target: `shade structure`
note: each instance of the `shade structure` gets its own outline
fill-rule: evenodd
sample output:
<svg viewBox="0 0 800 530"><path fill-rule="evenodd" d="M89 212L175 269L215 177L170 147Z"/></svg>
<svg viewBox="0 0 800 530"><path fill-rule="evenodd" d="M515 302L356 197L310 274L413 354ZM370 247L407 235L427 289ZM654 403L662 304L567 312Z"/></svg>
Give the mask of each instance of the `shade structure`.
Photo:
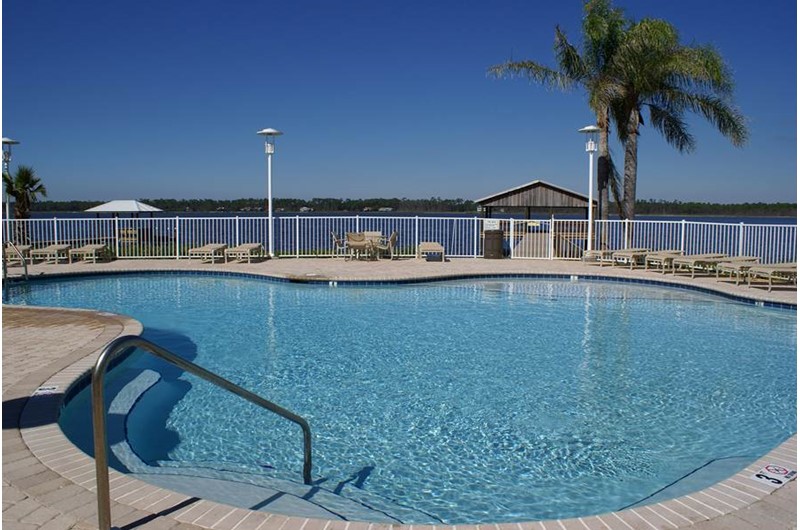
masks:
<svg viewBox="0 0 800 530"><path fill-rule="evenodd" d="M163 210L135 200L113 200L111 201L86 210L86 212L97 213L142 213L159 212Z"/></svg>

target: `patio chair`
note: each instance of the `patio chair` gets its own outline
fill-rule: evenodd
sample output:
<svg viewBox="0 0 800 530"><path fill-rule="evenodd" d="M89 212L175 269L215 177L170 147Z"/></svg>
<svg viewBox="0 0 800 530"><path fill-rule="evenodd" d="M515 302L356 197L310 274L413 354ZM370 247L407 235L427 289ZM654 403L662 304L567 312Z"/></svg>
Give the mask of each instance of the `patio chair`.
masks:
<svg viewBox="0 0 800 530"><path fill-rule="evenodd" d="M366 239L364 232L348 232L346 235L346 243L349 253L349 259L359 258L362 255L368 255L371 253L372 245L372 241Z"/></svg>
<svg viewBox="0 0 800 530"><path fill-rule="evenodd" d="M691 272L691 278L693 279L697 270L706 271L711 271L718 263L733 260L730 256L720 253L707 253L703 254L685 255L674 258L672 262L673 265L672 270L674 276L679 269L684 268Z"/></svg>
<svg viewBox="0 0 800 530"><path fill-rule="evenodd" d="M73 263L73 257L81 258L86 262L97 263L98 259L109 260L111 259L111 253L106 244L87 244L83 246L75 249L69 250L69 263Z"/></svg>
<svg viewBox="0 0 800 530"><path fill-rule="evenodd" d="M647 253L652 251L648 248L633 248L615 251L611 254L611 267L615 266L617 261L624 261L628 263L631 270L639 261L643 260Z"/></svg>
<svg viewBox="0 0 800 530"><path fill-rule="evenodd" d="M261 243L247 243L245 244L241 244L235 247L225 249L224 252L225 262L228 262L229 257L234 259L240 263L246 259L248 264L252 262L252 258L263 258L264 254L264 249Z"/></svg>
<svg viewBox="0 0 800 530"><path fill-rule="evenodd" d="M218 256L221 260L225 258L223 253L227 245L223 244L206 244L205 246L192 248L188 251L189 258L197 257L201 258L201 262L209 261L213 264Z"/></svg>
<svg viewBox="0 0 800 530"><path fill-rule="evenodd" d="M796 288L797 282L796 274L797 268L796 262L789 262L787 263L781 263L765 265L754 265L747 271L748 279L748 288L750 288L753 279L761 278L768 280L768 292L772 291L773 281L792 282Z"/></svg>
<svg viewBox="0 0 800 530"><path fill-rule="evenodd" d="M393 231L388 238L381 238L378 243L373 245L377 258L380 258L380 254L388 252L391 261L394 259L394 250L398 237L397 231Z"/></svg>
<svg viewBox="0 0 800 530"><path fill-rule="evenodd" d="M345 239L341 238L333 231L330 232L331 236L333 245L333 256L346 255L347 251L347 243Z"/></svg>
<svg viewBox="0 0 800 530"><path fill-rule="evenodd" d="M32 261L38 258L42 259L44 263L52 263L57 264L62 258L65 262L69 260L69 255L68 253L71 248L71 246L67 244L54 244L42 248L31 250L31 257Z"/></svg>

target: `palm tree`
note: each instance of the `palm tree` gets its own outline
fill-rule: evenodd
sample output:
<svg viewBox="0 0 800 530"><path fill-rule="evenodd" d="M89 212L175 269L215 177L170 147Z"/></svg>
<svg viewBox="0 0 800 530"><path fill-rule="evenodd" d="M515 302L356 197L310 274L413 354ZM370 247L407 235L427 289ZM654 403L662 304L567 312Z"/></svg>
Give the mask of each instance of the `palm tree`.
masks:
<svg viewBox="0 0 800 530"><path fill-rule="evenodd" d="M643 110L647 109L652 127L662 134L670 145L682 152L692 152L696 141L688 131L684 116L687 111L699 114L709 121L736 146L742 146L747 138L745 119L731 103L733 84L731 74L718 52L709 46L683 46L673 25L661 20L644 19L631 26L626 32L609 67L609 75L616 79L612 107L613 117L625 149L623 196L621 211L623 219L634 219L635 209L639 130L644 123Z"/></svg>
<svg viewBox="0 0 800 530"><path fill-rule="evenodd" d="M609 183L613 189L615 170L610 156L608 140L610 126L611 104L617 93L615 79L609 76L609 67L628 25L622 10L611 8L609 0L589 0L584 4L583 37L583 53L570 43L560 28L556 26L554 50L558 66L558 70L530 61L510 61L489 68L489 74L498 77L525 77L532 81L562 90L567 90L578 84L586 90L590 108L595 112L597 125L601 130L599 137L598 179L599 203L602 219L608 219Z"/></svg>
<svg viewBox="0 0 800 530"><path fill-rule="evenodd" d="M14 198L15 202L14 209L14 215L16 219L27 219L30 217L31 205L38 200L39 196L46 197L47 193L46 189L32 167L20 165L17 170L13 178L7 173L3 173L3 181L7 193Z"/></svg>

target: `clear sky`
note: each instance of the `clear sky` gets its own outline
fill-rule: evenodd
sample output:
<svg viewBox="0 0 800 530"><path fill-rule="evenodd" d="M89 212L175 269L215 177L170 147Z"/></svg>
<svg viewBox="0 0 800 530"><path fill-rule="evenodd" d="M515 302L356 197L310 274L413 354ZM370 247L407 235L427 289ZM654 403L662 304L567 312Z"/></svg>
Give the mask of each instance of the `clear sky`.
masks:
<svg viewBox="0 0 800 530"><path fill-rule="evenodd" d="M273 166L274 197L299 198L433 197L475 199L539 178L586 194L589 162L579 128L594 122L583 92L561 93L522 81L487 78L486 68L509 59L532 59L553 66L553 29L558 24L579 44L583 1L461 0L362 0L356 1L180 0L3 0L2 5L2 135L20 140L11 163L33 166L55 200L102 200L140 198L237 198L266 196L266 162L259 130L268 126L281 130ZM797 21L795 0L672 0L664 2L616 0L630 18L662 17L677 26L684 42L714 44L732 68L736 83L735 101L749 121L751 136L745 148L736 148L700 118L689 119L698 147L693 154L679 154L648 126L643 129L639 146L638 198L722 202L796 201L797 192ZM622 167L623 148L615 144L612 153Z"/></svg>

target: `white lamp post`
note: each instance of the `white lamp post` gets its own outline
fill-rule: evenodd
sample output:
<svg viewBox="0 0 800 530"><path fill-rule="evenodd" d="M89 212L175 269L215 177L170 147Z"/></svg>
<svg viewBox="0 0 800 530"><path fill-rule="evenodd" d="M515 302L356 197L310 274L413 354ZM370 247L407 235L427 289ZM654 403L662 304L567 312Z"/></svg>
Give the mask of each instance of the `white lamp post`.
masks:
<svg viewBox="0 0 800 530"><path fill-rule="evenodd" d="M2 138L3 154L3 174L10 174L10 163L12 154L11 150L11 146L19 143L18 141L5 137ZM6 186L5 193L5 206L6 228L6 236L10 242L11 238L9 232L10 228L10 197Z"/></svg>
<svg viewBox="0 0 800 530"><path fill-rule="evenodd" d="M586 135L586 150L589 154L589 194L588 217L588 229L587 252L591 252L593 245L593 204L594 156L597 149L597 137L601 129L595 125L590 125L579 129L579 132Z"/></svg>
<svg viewBox="0 0 800 530"><path fill-rule="evenodd" d="M268 233L269 241L268 250L270 258L274 257L273 221L272 186L272 180L271 176L272 170L272 156L275 150L275 138L284 133L272 128L266 128L257 132L257 134L264 136L265 144L265 152L267 156L267 185L268 207Z"/></svg>

